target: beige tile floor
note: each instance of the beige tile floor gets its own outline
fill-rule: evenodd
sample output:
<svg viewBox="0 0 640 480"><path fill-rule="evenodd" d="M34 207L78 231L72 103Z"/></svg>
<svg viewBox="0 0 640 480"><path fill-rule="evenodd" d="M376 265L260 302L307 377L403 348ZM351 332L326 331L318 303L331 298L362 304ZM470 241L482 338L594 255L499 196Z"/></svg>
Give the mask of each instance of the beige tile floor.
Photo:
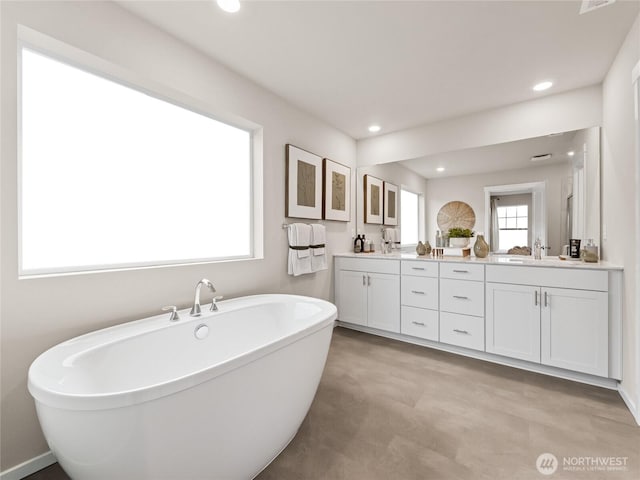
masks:
<svg viewBox="0 0 640 480"><path fill-rule="evenodd" d="M281 455L258 476L257 480L351 480L546 479L640 479L640 431L617 392L523 371L343 329L336 328L324 374L313 405L298 434ZM582 461L578 457L627 457L626 471L567 471L561 466L552 476L541 475L534 465L539 454L551 452L560 460ZM62 480L68 478L56 464L31 476L28 480Z"/></svg>

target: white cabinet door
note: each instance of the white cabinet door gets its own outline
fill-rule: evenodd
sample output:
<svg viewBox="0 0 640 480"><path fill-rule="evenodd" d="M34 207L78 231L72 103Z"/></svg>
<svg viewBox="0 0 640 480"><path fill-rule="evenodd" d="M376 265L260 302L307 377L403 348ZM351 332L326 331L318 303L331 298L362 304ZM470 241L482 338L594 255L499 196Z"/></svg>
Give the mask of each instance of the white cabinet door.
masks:
<svg viewBox="0 0 640 480"><path fill-rule="evenodd" d="M361 325L367 325L367 274L364 272L345 270L340 270L338 275L339 281L336 293L336 300L338 312L338 320L346 322Z"/></svg>
<svg viewBox="0 0 640 480"><path fill-rule="evenodd" d="M509 357L540 363L540 311L541 293L539 287L493 283L486 283L486 351L492 353Z"/></svg>
<svg viewBox="0 0 640 480"><path fill-rule="evenodd" d="M400 331L400 276L387 274L373 273L367 273L368 295L368 326L374 328L399 333Z"/></svg>
<svg viewBox="0 0 640 480"><path fill-rule="evenodd" d="M604 377L608 376L608 293L602 292L542 287L541 313L542 351L541 356L543 364Z"/></svg>

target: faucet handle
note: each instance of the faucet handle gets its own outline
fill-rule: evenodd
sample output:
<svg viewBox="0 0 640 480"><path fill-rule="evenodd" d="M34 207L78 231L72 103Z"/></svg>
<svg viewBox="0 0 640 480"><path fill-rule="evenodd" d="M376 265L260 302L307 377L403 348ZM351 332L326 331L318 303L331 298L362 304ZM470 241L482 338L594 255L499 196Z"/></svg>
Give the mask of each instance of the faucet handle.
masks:
<svg viewBox="0 0 640 480"><path fill-rule="evenodd" d="M221 295L213 298L212 303L210 309L210 311L218 311L217 302L221 300L225 297Z"/></svg>
<svg viewBox="0 0 640 480"><path fill-rule="evenodd" d="M174 322L180 320L179 316L177 312L177 308L174 304L170 306L166 306L162 307L162 311L171 311L170 317L170 321Z"/></svg>

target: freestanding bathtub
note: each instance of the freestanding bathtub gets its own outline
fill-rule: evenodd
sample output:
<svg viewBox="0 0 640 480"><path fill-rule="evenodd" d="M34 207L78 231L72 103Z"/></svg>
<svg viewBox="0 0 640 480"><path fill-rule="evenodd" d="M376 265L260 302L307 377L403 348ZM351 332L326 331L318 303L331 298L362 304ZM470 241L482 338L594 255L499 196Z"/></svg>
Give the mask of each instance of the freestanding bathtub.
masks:
<svg viewBox="0 0 640 480"><path fill-rule="evenodd" d="M258 295L220 302L218 312L208 312L199 317L190 317L187 310L179 311L181 320L171 323L165 314L93 332L55 346L38 357L29 369L28 389L35 400L38 416L49 446L63 468L73 479L138 480L146 479L205 480L237 480L253 478L283 450L295 435L312 402L324 368L337 308L324 300L288 295Z"/></svg>

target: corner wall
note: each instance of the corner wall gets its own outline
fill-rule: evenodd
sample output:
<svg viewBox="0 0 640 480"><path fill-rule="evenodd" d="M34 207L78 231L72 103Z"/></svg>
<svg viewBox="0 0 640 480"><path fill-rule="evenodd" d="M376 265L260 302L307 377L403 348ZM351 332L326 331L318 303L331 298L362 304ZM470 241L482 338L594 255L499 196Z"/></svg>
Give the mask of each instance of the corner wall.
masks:
<svg viewBox="0 0 640 480"><path fill-rule="evenodd" d="M355 174L356 143L352 138L301 111L269 92L231 71L111 2L20 2L0 1L1 89L1 186L1 271L1 428L0 472L48 451L35 414L34 404L26 389L27 369L39 353L64 340L100 328L156 314L163 305L174 304L185 307L192 301L194 285L203 277L211 279L220 294L230 297L259 293L294 293L332 299L332 261L328 271L295 278L286 274L287 243L285 230L281 228L284 219L284 144L291 143L349 166ZM184 93L218 110L240 116L263 126L263 161L264 259L260 260L99 273L24 280L17 279L17 203L16 36L19 23L104 59L153 82ZM350 244L350 232L355 226L355 210L352 206L351 223L326 222L328 254L346 250ZM351 205L355 207L355 177L353 173ZM207 219L206 207L201 205L203 219Z"/></svg>
<svg viewBox="0 0 640 480"><path fill-rule="evenodd" d="M640 366L637 317L638 301L635 295L637 278L636 264L640 239L636 238L634 225L637 217L636 188L636 177L638 165L636 157L636 137L634 110L634 97L631 79L632 70L640 58L640 17L638 15L603 82L602 179L602 255L605 260L624 265L623 314L623 378L621 389L636 411L636 419L640 419L640 386L638 380Z"/></svg>

